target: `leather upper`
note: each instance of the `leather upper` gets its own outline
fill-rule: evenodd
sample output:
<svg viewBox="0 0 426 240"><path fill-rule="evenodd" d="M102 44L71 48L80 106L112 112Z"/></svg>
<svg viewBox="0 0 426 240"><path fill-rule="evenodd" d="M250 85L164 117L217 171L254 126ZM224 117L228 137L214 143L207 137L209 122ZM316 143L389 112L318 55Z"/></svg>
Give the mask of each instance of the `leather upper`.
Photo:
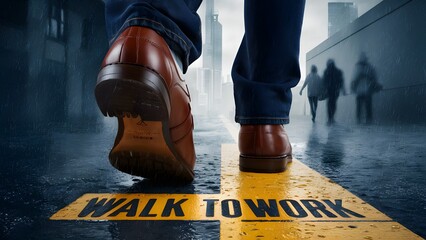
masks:
<svg viewBox="0 0 426 240"><path fill-rule="evenodd" d="M242 156L261 157L278 157L289 156L292 154L292 150L286 131L282 125L241 125L239 136L239 149Z"/></svg>
<svg viewBox="0 0 426 240"><path fill-rule="evenodd" d="M195 163L195 153L192 133L194 124L191 112L189 91L184 80L180 78L179 73L171 52L167 44L162 37L153 30L143 27L133 26L126 29L117 39L111 47L103 61L102 67L113 64L128 64L142 66L154 71L161 76L168 90L171 108L169 118L169 124L171 137L179 154L185 161L192 170Z"/></svg>

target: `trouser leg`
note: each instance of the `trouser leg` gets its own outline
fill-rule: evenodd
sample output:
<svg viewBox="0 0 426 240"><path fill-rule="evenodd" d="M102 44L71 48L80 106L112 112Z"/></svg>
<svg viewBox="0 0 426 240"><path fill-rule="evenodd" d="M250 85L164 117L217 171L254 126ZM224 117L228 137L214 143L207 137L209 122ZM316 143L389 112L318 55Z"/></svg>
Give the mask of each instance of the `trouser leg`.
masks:
<svg viewBox="0 0 426 240"><path fill-rule="evenodd" d="M316 117L317 98L315 97L308 97L309 101L310 107L312 118L314 121Z"/></svg>
<svg viewBox="0 0 426 240"><path fill-rule="evenodd" d="M357 123L361 123L361 115L363 114L361 114L363 102L363 97L361 96L357 96L356 99L356 113Z"/></svg>
<svg viewBox="0 0 426 240"><path fill-rule="evenodd" d="M372 119L372 95L367 95L365 98L366 117L366 119L367 123L371 123Z"/></svg>
<svg viewBox="0 0 426 240"><path fill-rule="evenodd" d="M202 1L200 0L164 0L160 1L152 0L133 0L129 1L105 0L106 18L106 24L107 32L112 43L128 26L141 26L151 28L161 35L166 41L169 46L182 60L184 71L186 71L187 67L200 56L202 43L201 40L201 20L196 12Z"/></svg>
<svg viewBox="0 0 426 240"><path fill-rule="evenodd" d="M318 103L318 97L312 97L313 101L313 110L314 114L313 116L314 120L316 118L316 114Z"/></svg>
<svg viewBox="0 0 426 240"><path fill-rule="evenodd" d="M245 18L245 34L233 65L232 76L234 83L234 93L236 108L236 115L235 120L241 124L285 124L289 122L289 115L292 98L290 89L298 84L300 78L299 59L299 50L301 29L305 2L304 0L271 0L266 3L258 0L245 0L244 12Z"/></svg>
<svg viewBox="0 0 426 240"><path fill-rule="evenodd" d="M334 120L334 116L336 109L336 107L337 97L336 97L332 96L334 97L329 97L328 100L327 105L328 103L328 120L329 122L333 122Z"/></svg>

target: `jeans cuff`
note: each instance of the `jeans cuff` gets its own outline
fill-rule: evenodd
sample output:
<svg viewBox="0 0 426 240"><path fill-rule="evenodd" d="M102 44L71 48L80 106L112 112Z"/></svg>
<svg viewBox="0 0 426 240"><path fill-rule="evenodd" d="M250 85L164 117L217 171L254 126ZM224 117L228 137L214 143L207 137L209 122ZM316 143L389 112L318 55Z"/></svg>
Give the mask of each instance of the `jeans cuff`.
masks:
<svg viewBox="0 0 426 240"><path fill-rule="evenodd" d="M247 125L245 124L252 125L278 125L289 124L289 118L281 118L261 117L246 117L236 116L235 119L236 122L241 124L242 125Z"/></svg>

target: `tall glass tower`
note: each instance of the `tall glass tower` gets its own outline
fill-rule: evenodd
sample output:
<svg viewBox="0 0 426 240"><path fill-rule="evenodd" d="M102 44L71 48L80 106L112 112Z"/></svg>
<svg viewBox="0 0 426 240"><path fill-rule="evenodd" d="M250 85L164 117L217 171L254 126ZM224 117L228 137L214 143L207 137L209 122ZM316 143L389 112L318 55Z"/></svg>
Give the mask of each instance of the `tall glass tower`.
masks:
<svg viewBox="0 0 426 240"><path fill-rule="evenodd" d="M213 110L217 107L214 105L219 105L222 97L222 26L218 19L219 15L217 11L214 10L214 0L206 0L205 31L205 42L203 48L203 67L205 71L205 82L204 86L205 86L204 92L208 94L209 110Z"/></svg>

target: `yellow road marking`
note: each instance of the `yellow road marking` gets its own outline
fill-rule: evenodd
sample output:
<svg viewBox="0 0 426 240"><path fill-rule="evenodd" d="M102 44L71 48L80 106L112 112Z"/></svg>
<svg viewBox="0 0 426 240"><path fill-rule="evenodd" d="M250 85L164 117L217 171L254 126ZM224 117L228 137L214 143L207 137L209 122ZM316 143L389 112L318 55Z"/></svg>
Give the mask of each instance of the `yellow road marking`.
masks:
<svg viewBox="0 0 426 240"><path fill-rule="evenodd" d="M238 151L236 147L231 145L224 145L222 152L222 171L221 192L224 198L247 199L287 199L299 202L305 200L315 200L326 205L326 209L338 217L328 216L323 212L319 212L323 217L314 217L305 205L301 204L308 214L306 218L297 218L285 216L281 218L291 221L279 221L275 218L268 217L254 221L245 221L245 219L233 220L233 224L229 224L229 219L221 222L221 239L232 237L237 238L247 236L252 239L262 235L265 239L342 239L346 238L353 239L422 239L404 227L340 186L303 164L297 160L293 160L284 173L276 174L265 174L245 173L238 171ZM364 216L359 218L348 213L349 217L343 217L325 204L326 199L336 203L336 200L342 200L342 207ZM251 213L246 207L243 211ZM311 201L312 205L317 202Z"/></svg>
<svg viewBox="0 0 426 240"><path fill-rule="evenodd" d="M421 239L421 238L345 189L295 159L284 173L276 174L241 173L238 168L238 159L239 153L236 144L222 145L221 176L221 183L220 194L86 194L53 215L51 220L85 220L92 221L109 220L113 221L124 220L149 220L220 221L220 233L221 239L233 238L238 239L354 239Z"/></svg>

